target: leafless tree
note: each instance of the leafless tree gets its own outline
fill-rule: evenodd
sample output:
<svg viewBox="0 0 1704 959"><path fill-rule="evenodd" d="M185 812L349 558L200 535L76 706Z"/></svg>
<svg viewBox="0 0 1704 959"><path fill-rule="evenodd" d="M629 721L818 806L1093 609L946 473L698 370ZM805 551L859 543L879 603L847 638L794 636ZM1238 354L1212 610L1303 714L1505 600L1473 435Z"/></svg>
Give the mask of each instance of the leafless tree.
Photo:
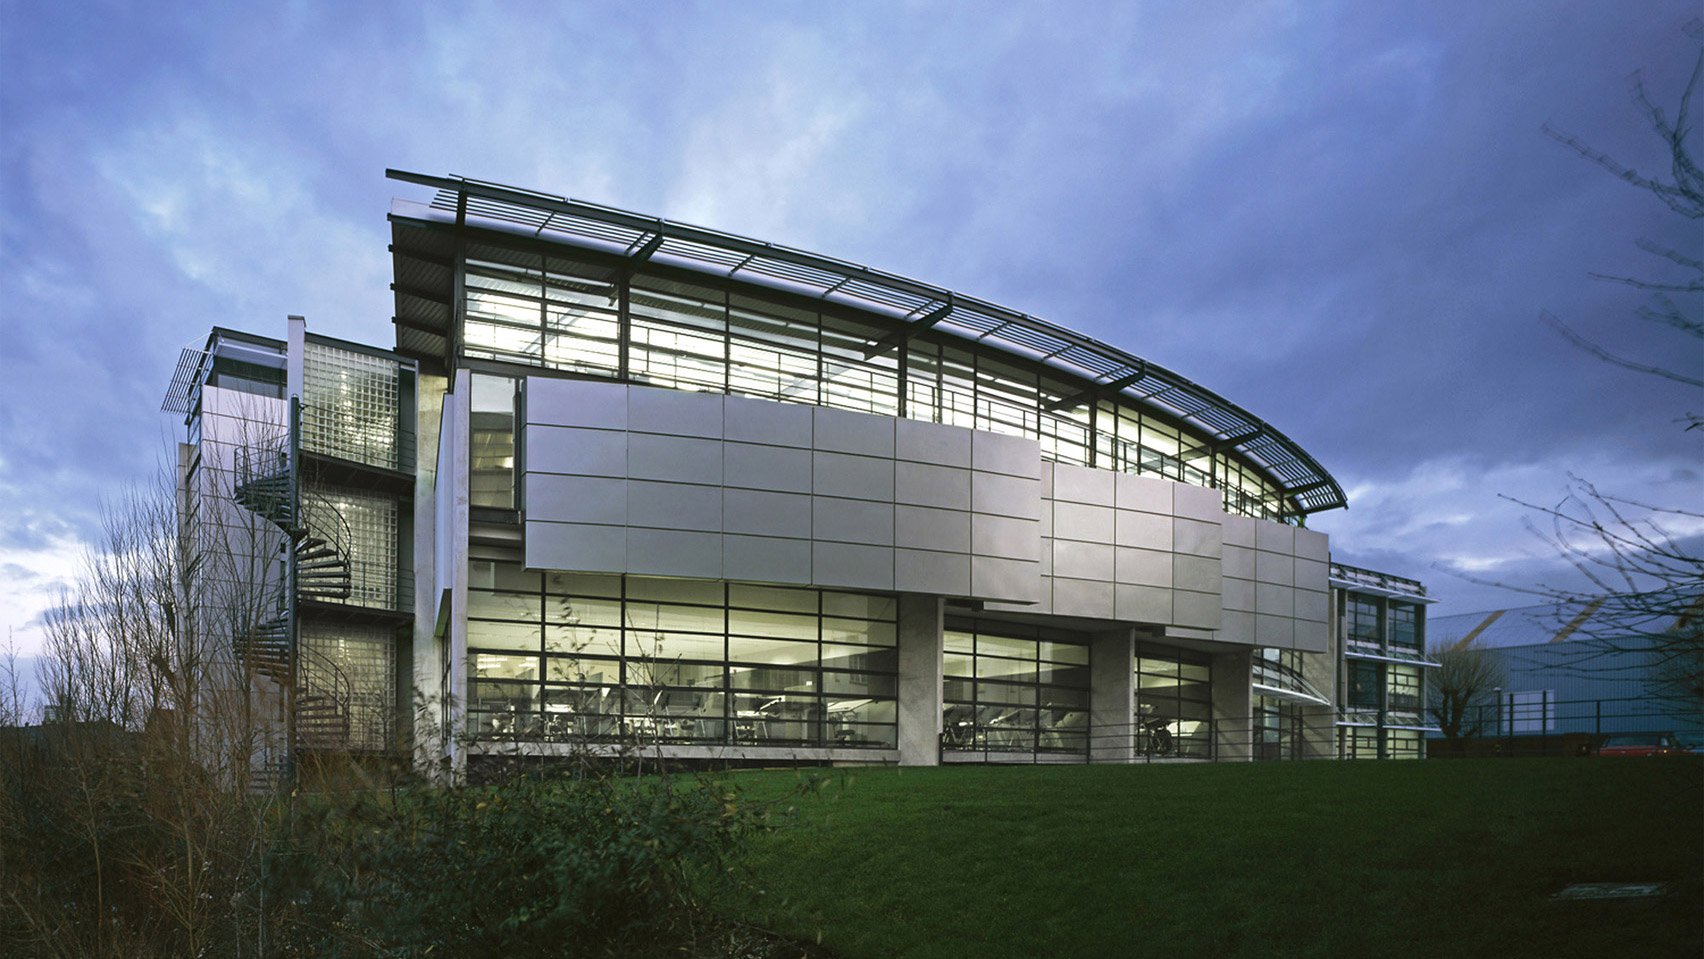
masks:
<svg viewBox="0 0 1704 959"><path fill-rule="evenodd" d="M1549 136L1639 190L1651 194L1686 221L1704 220L1704 175L1695 156L1696 138L1691 110L1694 97L1704 79L1704 49L1701 49L1673 120L1650 96L1641 73L1633 76L1633 100L1663 144L1670 159L1668 177L1644 175L1586 144L1579 138L1546 124L1542 129ZM1704 261L1695 248L1680 250L1648 240L1641 240L1638 247L1664 261L1672 276L1662 279L1596 274L1592 276L1649 293L1649 303L1635 311L1637 318L1678 332L1687 342L1675 355L1694 360L1704 355L1704 321L1695 298L1704 293ZM1681 369L1662 361L1648 362L1632 359L1580 333L1547 311L1542 320L1574 345L1611 364L1645 375L1704 388L1695 365ZM1688 430L1704 425L1699 413L1691 410L1684 417ZM1695 20L1686 30L1696 39L1704 40L1704 26ZM1697 230L1688 231L1696 240Z"/></svg>
<svg viewBox="0 0 1704 959"><path fill-rule="evenodd" d="M231 630L252 628L264 615L278 553L267 533L255 524L246 550L230 550L240 530L228 522L214 532L185 520L183 490L168 478L152 488L138 488L104 507L100 539L88 549L74 585L45 619L46 644L39 671L50 719L0 742L0 936L28 954L75 956L232 954L264 951L258 891L270 797L249 795L251 765L280 731L260 714L242 662L232 653Z"/></svg>
<svg viewBox="0 0 1704 959"><path fill-rule="evenodd" d="M1541 585L1520 590L1551 604L1560 623L1580 637L1578 660L1558 667L1599 674L1607 670L1636 671L1647 678L1647 694L1695 717L1704 703L1704 503L1673 505L1644 502L1605 491L1587 479L1573 475L1562 501L1548 505L1507 497L1530 511L1529 529L1577 571L1579 585ZM1695 250L1678 250L1641 240L1640 247L1662 259L1673 276L1663 279L1597 275L1650 294L1650 302L1635 314L1678 333L1686 343L1670 355L1694 365L1636 361L1580 334L1549 313L1543 319L1572 343L1605 361L1644 376L1704 388L1694 362L1704 355L1704 317L1698 302L1704 291L1704 261ZM1641 174L1572 136L1546 125L1543 132L1637 189L1649 193L1690 224L1704 219L1704 173L1697 162L1697 130L1693 122L1693 100L1704 80L1704 26L1694 20L1685 31L1702 44L1673 119L1652 98L1641 75L1633 75L1633 102L1663 142L1670 163L1666 176ZM1689 432L1704 425L1699 411L1686 411L1680 419Z"/></svg>
<svg viewBox="0 0 1704 959"><path fill-rule="evenodd" d="M1696 715L1704 703L1704 545L1697 530L1704 527L1704 510L1652 505L1605 492L1583 477L1571 476L1569 495L1559 504L1547 506L1509 497L1532 512L1527 528L1576 570L1583 586L1540 585L1521 589L1551 605L1558 627L1572 626L1576 651L1556 663L1552 669L1598 676L1623 672L1644 677L1647 696L1684 715Z"/></svg>
<svg viewBox="0 0 1704 959"><path fill-rule="evenodd" d="M15 643L9 635L5 646L0 648L0 727L21 727L36 714L36 699L26 679L20 676L19 659Z"/></svg>
<svg viewBox="0 0 1704 959"><path fill-rule="evenodd" d="M1431 658L1439 664L1427 677L1427 708L1454 751L1461 752L1466 741L1487 732L1487 699L1505 683L1503 668L1494 653L1476 644L1447 640L1432 649Z"/></svg>

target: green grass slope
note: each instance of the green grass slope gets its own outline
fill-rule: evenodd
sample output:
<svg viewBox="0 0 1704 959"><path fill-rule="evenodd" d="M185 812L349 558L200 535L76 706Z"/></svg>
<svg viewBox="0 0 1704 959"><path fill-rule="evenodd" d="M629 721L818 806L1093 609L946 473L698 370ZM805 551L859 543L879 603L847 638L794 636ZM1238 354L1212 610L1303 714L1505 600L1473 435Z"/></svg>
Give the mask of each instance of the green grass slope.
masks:
<svg viewBox="0 0 1704 959"><path fill-rule="evenodd" d="M815 793L791 801L796 818L758 843L750 862L765 896L751 920L822 944L846 957L1405 956L1699 956L1704 921L1704 762L1683 760L1537 760L835 770ZM1564 884L1589 881L1670 882L1671 894L1658 901L1570 903L1550 899ZM751 799L782 798L800 782L800 773L764 772L734 775Z"/></svg>

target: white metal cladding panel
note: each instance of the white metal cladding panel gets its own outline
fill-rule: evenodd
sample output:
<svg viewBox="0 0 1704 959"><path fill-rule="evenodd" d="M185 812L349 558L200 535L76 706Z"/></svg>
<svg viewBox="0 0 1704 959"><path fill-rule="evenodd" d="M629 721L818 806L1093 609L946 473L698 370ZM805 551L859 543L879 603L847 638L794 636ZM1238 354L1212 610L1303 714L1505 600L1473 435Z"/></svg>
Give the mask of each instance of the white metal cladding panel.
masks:
<svg viewBox="0 0 1704 959"><path fill-rule="evenodd" d="M898 420L896 424L896 458L905 461L952 467L970 468L972 464L972 431L953 426L910 420Z"/></svg>
<svg viewBox="0 0 1704 959"><path fill-rule="evenodd" d="M527 566L539 568L697 577L918 592L1029 604L1040 600L1044 565L1040 450L1035 441L880 416L736 397L533 377L526 387L524 500Z"/></svg>
<svg viewBox="0 0 1704 959"><path fill-rule="evenodd" d="M1221 641L1317 651L1325 649L1328 590L1325 534L1225 514L1210 491L1149 477L1115 474L1073 465L1043 463L1042 544L1044 599L1032 611L1209 630Z"/></svg>
<svg viewBox="0 0 1704 959"><path fill-rule="evenodd" d="M1327 561L1315 558L1327 553L1327 536L1315 531L1291 528L1270 531L1271 524L1244 517L1226 517L1222 524L1223 619L1220 629L1221 638L1233 638L1266 646L1322 653L1327 648L1329 593Z"/></svg>

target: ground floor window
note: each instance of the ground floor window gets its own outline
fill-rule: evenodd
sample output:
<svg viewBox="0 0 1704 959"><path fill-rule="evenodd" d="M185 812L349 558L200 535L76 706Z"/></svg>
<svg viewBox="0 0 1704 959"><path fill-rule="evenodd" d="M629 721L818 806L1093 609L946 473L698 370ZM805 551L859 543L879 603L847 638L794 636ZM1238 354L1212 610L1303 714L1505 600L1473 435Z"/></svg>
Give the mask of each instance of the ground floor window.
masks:
<svg viewBox="0 0 1704 959"><path fill-rule="evenodd" d="M1375 727L1339 727L1339 757L1346 759L1379 759L1379 730Z"/></svg>
<svg viewBox="0 0 1704 959"><path fill-rule="evenodd" d="M1393 729L1380 729L1373 726L1357 727L1339 727L1339 757L1347 759L1416 759L1423 758L1425 754L1423 733L1417 730Z"/></svg>
<svg viewBox="0 0 1704 959"><path fill-rule="evenodd" d="M1035 627L957 619L948 621L944 639L943 736L946 749L1084 753L1088 750L1089 648L1080 636Z"/></svg>
<svg viewBox="0 0 1704 959"><path fill-rule="evenodd" d="M688 580L528 571L512 563L470 561L468 684L468 732L479 738L590 742L735 744L893 748L896 744L896 603L892 596Z"/></svg>
<svg viewBox="0 0 1704 959"><path fill-rule="evenodd" d="M1254 726L1253 757L1258 760L1301 759L1304 740L1302 708L1295 702L1274 697L1256 696L1253 703L1253 722Z"/></svg>
<svg viewBox="0 0 1704 959"><path fill-rule="evenodd" d="M1208 655L1154 644L1138 643L1136 647L1135 676L1136 698L1134 721L1137 735L1137 748L1140 755L1211 759L1213 750L1212 689L1211 659Z"/></svg>
<svg viewBox="0 0 1704 959"><path fill-rule="evenodd" d="M1386 730L1387 758L1400 759L1418 759L1424 757L1424 741L1421 733L1413 730Z"/></svg>

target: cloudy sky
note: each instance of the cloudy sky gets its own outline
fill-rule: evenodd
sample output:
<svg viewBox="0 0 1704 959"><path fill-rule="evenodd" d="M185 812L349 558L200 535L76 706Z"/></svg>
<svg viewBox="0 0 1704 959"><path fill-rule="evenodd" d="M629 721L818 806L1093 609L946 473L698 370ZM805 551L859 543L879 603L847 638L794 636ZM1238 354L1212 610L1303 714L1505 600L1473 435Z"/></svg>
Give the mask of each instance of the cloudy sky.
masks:
<svg viewBox="0 0 1704 959"><path fill-rule="evenodd" d="M35 619L71 571L103 497L155 475L182 427L157 409L178 352L217 323L281 336L286 313L303 313L317 332L382 343L391 337L386 210L407 188L383 178L386 166L500 181L725 229L914 276L1051 319L1160 362L1248 407L1310 450L1347 488L1351 508L1315 517L1339 559L1425 578L1449 614L1522 602L1453 573L1520 583L1561 575L1504 495L1554 503L1573 472L1632 497L1697 507L1704 499L1698 443L1673 421L1704 406L1698 390L1614 369L1573 348L1539 321L1545 310L1623 353L1701 374L1698 345L1634 319L1639 291L1589 278L1588 271L1660 277L1664 264L1634 246L1641 238L1697 252L1698 229L1544 136L1547 121L1644 172L1662 172L1668 159L1630 99L1634 70L1671 111L1697 58L1696 2L1095 4L702 4L60 3L0 2L0 622L26 654L40 644Z"/></svg>

